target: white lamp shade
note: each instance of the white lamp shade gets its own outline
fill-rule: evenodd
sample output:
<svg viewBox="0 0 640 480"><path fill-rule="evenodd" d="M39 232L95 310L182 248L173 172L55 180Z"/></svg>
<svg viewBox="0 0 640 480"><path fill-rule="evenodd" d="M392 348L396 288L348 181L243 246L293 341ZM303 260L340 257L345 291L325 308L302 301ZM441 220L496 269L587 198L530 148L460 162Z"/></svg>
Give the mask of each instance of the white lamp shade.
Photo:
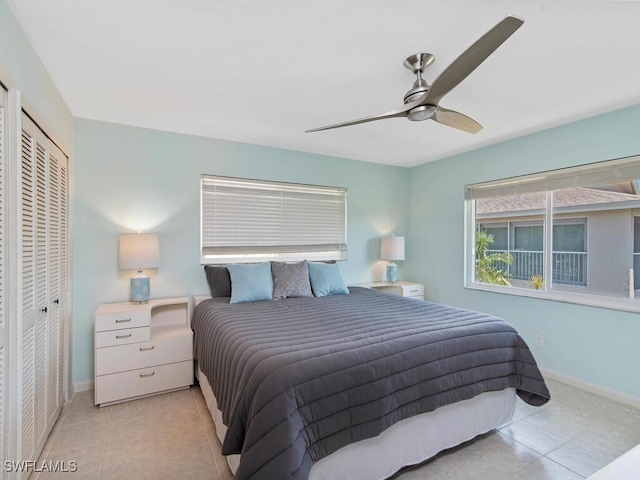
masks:
<svg viewBox="0 0 640 480"><path fill-rule="evenodd" d="M383 237L381 240L381 253L380 258L384 260L389 260L393 261L398 260L405 260L405 246L404 237L388 236L390 237Z"/></svg>
<svg viewBox="0 0 640 480"><path fill-rule="evenodd" d="M119 269L132 269L155 268L159 267L159 239L157 234L124 234L120 236L119 245Z"/></svg>

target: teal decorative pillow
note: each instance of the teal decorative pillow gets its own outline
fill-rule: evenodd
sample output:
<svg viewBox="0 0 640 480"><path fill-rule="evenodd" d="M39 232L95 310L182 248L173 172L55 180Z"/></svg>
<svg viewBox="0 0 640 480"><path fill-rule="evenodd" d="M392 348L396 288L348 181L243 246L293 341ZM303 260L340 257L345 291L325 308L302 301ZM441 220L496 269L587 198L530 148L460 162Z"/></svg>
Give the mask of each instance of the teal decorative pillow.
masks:
<svg viewBox="0 0 640 480"><path fill-rule="evenodd" d="M272 299L273 285L270 262L265 262L258 264L235 264L227 266L231 280L231 294L230 303L238 303L249 302Z"/></svg>
<svg viewBox="0 0 640 480"><path fill-rule="evenodd" d="M309 262L308 265L310 281L312 290L315 296L319 297L340 294L349 294L349 291L344 282L340 274L337 263L331 263Z"/></svg>

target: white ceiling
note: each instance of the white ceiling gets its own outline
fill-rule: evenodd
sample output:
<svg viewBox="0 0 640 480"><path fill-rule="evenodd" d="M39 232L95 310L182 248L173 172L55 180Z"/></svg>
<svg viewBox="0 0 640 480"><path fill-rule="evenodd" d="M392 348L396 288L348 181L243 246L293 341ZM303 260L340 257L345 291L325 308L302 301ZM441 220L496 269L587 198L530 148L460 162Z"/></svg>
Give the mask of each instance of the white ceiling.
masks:
<svg viewBox="0 0 640 480"><path fill-rule="evenodd" d="M401 166L412 166L640 102L640 1L618 1L370 0L236 0L7 0L74 116ZM380 113L399 107L415 78L402 64L405 57L418 52L430 52L437 58L424 75L429 83L470 45L509 13L523 17L526 23L465 80L441 101L441 106L465 113L485 126L476 136L435 123L392 119L310 134L303 133L306 129Z"/></svg>

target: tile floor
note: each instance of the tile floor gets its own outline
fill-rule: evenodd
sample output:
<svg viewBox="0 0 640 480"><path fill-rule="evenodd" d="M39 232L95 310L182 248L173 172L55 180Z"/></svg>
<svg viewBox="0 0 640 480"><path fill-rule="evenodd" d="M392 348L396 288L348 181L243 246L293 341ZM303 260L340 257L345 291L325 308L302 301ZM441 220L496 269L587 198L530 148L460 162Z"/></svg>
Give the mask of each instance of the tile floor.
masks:
<svg viewBox="0 0 640 480"><path fill-rule="evenodd" d="M73 473L35 473L32 480L67 477L74 480L87 479L195 479L228 480L233 478L220 451L220 446L199 387L102 408L93 407L93 392L83 392L76 395L71 403L65 406L38 461L77 461L77 471ZM462 446L443 453L420 466L404 470L395 476L393 480L442 480L493 479L535 480L540 479L574 480L587 477L640 442L640 411L579 389L554 381L548 381L553 400L541 408L531 407L519 400L513 422Z"/></svg>

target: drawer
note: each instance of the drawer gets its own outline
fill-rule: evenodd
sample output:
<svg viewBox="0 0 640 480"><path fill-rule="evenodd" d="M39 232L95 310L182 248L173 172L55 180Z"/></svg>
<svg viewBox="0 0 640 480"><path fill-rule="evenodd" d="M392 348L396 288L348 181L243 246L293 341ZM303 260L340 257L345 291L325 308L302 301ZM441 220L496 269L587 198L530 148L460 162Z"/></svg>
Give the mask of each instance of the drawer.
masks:
<svg viewBox="0 0 640 480"><path fill-rule="evenodd" d="M146 342L108 347L96 349L95 367L97 376L160 365L185 361L193 359L193 332L189 329L184 329L184 333L172 338L163 338Z"/></svg>
<svg viewBox="0 0 640 480"><path fill-rule="evenodd" d="M193 360L182 362L106 375L96 377L95 386L95 404L106 404L169 390L187 387L193 384Z"/></svg>
<svg viewBox="0 0 640 480"><path fill-rule="evenodd" d="M404 297L420 297L424 298L424 286L420 284L415 284L411 285L403 285L402 288Z"/></svg>
<svg viewBox="0 0 640 480"><path fill-rule="evenodd" d="M148 342L151 338L151 327L140 327L138 328L125 329L99 332L95 334L95 348L109 347L119 345L123 345L140 342Z"/></svg>
<svg viewBox="0 0 640 480"><path fill-rule="evenodd" d="M390 284L388 285L372 287L372 289L383 292L402 296L403 294L403 290L402 286L393 284L393 285Z"/></svg>
<svg viewBox="0 0 640 480"><path fill-rule="evenodd" d="M95 331L99 332L120 329L128 329L137 327L150 326L150 312L143 310L137 311L131 310L127 311L102 313L97 313L95 316Z"/></svg>

